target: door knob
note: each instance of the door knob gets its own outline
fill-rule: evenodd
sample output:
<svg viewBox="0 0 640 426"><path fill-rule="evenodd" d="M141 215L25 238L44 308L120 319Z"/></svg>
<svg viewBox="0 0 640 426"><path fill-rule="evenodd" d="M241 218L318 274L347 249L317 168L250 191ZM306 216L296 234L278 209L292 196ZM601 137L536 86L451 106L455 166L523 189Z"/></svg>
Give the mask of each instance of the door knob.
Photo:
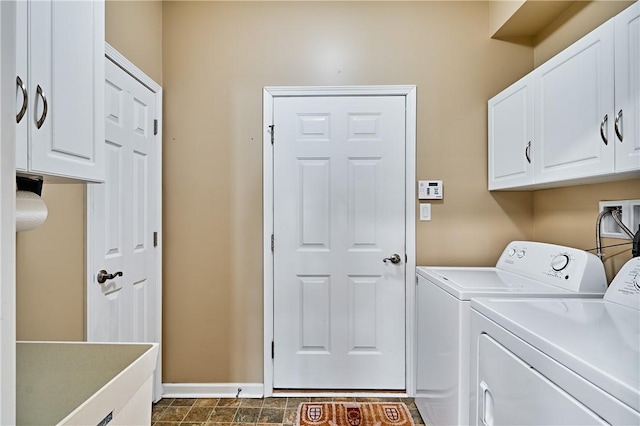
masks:
<svg viewBox="0 0 640 426"><path fill-rule="evenodd" d="M399 254L394 254L387 258L382 259L384 263L387 263L389 261L394 264L397 264L401 262L401 258Z"/></svg>
<svg viewBox="0 0 640 426"><path fill-rule="evenodd" d="M122 271L119 271L113 274L109 274L106 270L100 270L97 275L97 279L98 283L102 284L109 280L113 279L118 276L123 276L123 275Z"/></svg>

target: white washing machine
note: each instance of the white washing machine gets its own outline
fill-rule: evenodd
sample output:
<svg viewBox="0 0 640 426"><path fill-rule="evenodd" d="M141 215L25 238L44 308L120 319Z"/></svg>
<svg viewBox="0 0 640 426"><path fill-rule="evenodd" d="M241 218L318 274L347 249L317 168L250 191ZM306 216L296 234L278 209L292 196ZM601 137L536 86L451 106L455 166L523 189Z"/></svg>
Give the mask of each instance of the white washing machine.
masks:
<svg viewBox="0 0 640 426"><path fill-rule="evenodd" d="M470 417L473 425L640 425L640 257L627 262L618 274L602 299L476 299L472 300L471 327L471 342L472 356Z"/></svg>
<svg viewBox="0 0 640 426"><path fill-rule="evenodd" d="M602 263L596 256L573 248L534 242L514 241L507 246L494 267L417 267L417 353L416 404L425 423L431 426L454 425L464 425L469 423L469 332L470 300L474 297L583 297L601 298L606 289L606 277Z"/></svg>

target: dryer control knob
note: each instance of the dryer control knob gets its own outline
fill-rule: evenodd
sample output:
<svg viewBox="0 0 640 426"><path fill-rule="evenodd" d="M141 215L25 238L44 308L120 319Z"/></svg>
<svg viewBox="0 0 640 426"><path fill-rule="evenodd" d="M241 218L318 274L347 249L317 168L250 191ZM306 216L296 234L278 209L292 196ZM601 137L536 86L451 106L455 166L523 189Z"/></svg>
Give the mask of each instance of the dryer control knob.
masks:
<svg viewBox="0 0 640 426"><path fill-rule="evenodd" d="M510 248L508 251L508 255L511 257L513 257L515 255L516 251L514 248Z"/></svg>
<svg viewBox="0 0 640 426"><path fill-rule="evenodd" d="M570 260L569 256L565 254L559 254L561 255L557 255L552 259L551 264L551 266L554 271L561 271L565 269L568 265Z"/></svg>

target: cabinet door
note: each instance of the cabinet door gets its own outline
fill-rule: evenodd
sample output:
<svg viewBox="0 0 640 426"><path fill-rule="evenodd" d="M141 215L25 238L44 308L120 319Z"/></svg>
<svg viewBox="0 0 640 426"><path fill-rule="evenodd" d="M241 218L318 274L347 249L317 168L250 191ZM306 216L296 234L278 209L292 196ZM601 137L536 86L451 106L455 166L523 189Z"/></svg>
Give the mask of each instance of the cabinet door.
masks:
<svg viewBox="0 0 640 426"><path fill-rule="evenodd" d="M616 154L615 163L617 172L640 170L640 4L636 3L616 17L614 21L615 31L615 108Z"/></svg>
<svg viewBox="0 0 640 426"><path fill-rule="evenodd" d="M27 9L27 3L22 1L16 2L16 113L17 122L16 127L16 169L19 171L26 171L28 167L28 128L30 121L30 104L32 101L28 88L29 83L28 74L28 61L27 52L28 32Z"/></svg>
<svg viewBox="0 0 640 426"><path fill-rule="evenodd" d="M533 184L532 152L533 148L533 125L534 109L532 76L528 75L488 101L488 184L489 190L516 187Z"/></svg>
<svg viewBox="0 0 640 426"><path fill-rule="evenodd" d="M103 179L103 167L104 146L103 131L104 89L104 3L92 1L29 1L29 54L30 92L33 99L31 137L30 170L39 173L98 181ZM44 118L42 125L36 123Z"/></svg>
<svg viewBox="0 0 640 426"><path fill-rule="evenodd" d="M536 144L534 152L534 173L536 182L541 183L595 176L614 172L613 97L613 22L609 21L584 37L534 71L535 89L535 128Z"/></svg>

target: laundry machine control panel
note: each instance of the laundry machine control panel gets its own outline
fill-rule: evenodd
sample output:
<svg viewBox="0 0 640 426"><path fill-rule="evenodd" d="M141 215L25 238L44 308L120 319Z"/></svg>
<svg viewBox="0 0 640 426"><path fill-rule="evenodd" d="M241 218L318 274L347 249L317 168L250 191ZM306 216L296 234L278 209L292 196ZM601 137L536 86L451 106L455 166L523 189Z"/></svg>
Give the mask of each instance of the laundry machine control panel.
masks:
<svg viewBox="0 0 640 426"><path fill-rule="evenodd" d="M507 246L497 262L496 267L559 287L563 289L577 292L604 293L607 287L605 272L601 261L594 255L578 249L551 244L525 241L514 241Z"/></svg>

